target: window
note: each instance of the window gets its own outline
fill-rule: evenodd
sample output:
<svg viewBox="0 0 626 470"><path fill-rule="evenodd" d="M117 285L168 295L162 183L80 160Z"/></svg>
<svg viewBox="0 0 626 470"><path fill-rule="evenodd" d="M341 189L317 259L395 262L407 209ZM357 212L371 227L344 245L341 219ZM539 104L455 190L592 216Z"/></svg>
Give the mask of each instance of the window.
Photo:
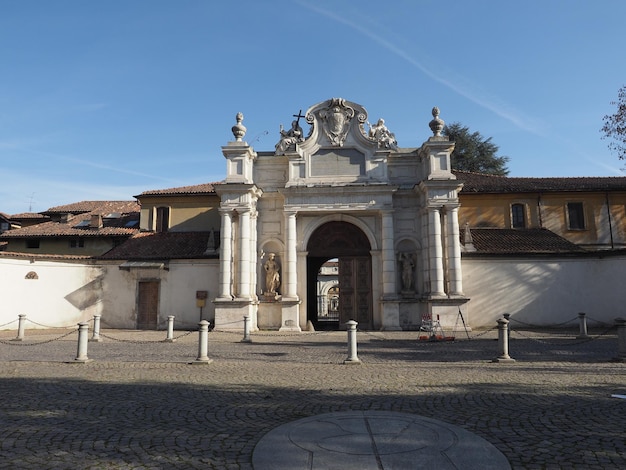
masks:
<svg viewBox="0 0 626 470"><path fill-rule="evenodd" d="M571 202L567 203L567 207L568 229L573 230L584 230L585 228L584 208L582 202Z"/></svg>
<svg viewBox="0 0 626 470"><path fill-rule="evenodd" d="M525 206L524 204L516 203L517 204L512 204L511 209L511 222L513 228L526 228Z"/></svg>
<svg viewBox="0 0 626 470"><path fill-rule="evenodd" d="M169 207L158 207L156 210L156 225L155 230L158 232L167 232L169 228Z"/></svg>
<svg viewBox="0 0 626 470"><path fill-rule="evenodd" d="M38 239L27 239L26 242L26 248L31 249L39 249L40 247L40 240Z"/></svg>
<svg viewBox="0 0 626 470"><path fill-rule="evenodd" d="M9 223L7 222L1 222L0 225L0 232L6 231L9 230Z"/></svg>
<svg viewBox="0 0 626 470"><path fill-rule="evenodd" d="M84 239L71 239L69 242L69 247L72 248L84 248Z"/></svg>

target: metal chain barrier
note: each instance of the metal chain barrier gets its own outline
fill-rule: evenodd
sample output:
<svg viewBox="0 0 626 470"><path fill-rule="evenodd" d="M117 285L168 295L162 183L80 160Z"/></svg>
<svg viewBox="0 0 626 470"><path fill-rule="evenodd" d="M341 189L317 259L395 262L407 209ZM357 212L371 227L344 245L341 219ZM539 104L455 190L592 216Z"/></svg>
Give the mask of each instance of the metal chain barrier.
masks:
<svg viewBox="0 0 626 470"><path fill-rule="evenodd" d="M32 320L27 317L26 316L25 320L38 326L40 326L46 329L61 329L76 328L76 324L74 324L66 326L52 326L39 323ZM94 320L92 319L88 320L84 321L86 322L91 322Z"/></svg>
<svg viewBox="0 0 626 470"><path fill-rule="evenodd" d="M607 327L611 325L610 324L593 318L591 317L587 317L588 319L598 324L599 325Z"/></svg>
<svg viewBox="0 0 626 470"><path fill-rule="evenodd" d="M510 317L507 319L511 322L514 322L525 326L530 328L539 329L555 329L573 322L579 321L577 317L564 321L565 322L549 325L536 325L518 320L514 318Z"/></svg>
<svg viewBox="0 0 626 470"><path fill-rule="evenodd" d="M540 344L552 346L574 346L594 341L600 338L609 334L613 330L617 330L617 325L613 325L605 329L604 331L597 335L582 339L566 343L557 343L532 337L526 334L522 333L516 329L509 331L529 340Z"/></svg>
<svg viewBox="0 0 626 470"><path fill-rule="evenodd" d="M318 335L327 335L333 333L333 331L318 331L310 332L306 331L296 332L284 332L274 331L260 332L258 331L251 333L251 336L264 337L300 337ZM213 330L213 332L236 334L241 337L242 333L240 332L227 331L217 330Z"/></svg>
<svg viewBox="0 0 626 470"><path fill-rule="evenodd" d="M469 339L476 339L486 335L487 334L494 331L498 329L498 328L499 327L495 326L491 328L476 334L472 334Z"/></svg>
<svg viewBox="0 0 626 470"><path fill-rule="evenodd" d="M133 340L117 338L100 332L100 336L104 338L109 339L116 342L126 343L139 344L148 344L161 343L165 340ZM193 331L188 331L177 336L171 339L178 339L189 335L196 332L198 330L191 330Z"/></svg>
<svg viewBox="0 0 626 470"><path fill-rule="evenodd" d="M5 326L7 326L18 321L17 319L16 319L2 325L0 325L0 329L1 328Z"/></svg>
<svg viewBox="0 0 626 470"><path fill-rule="evenodd" d="M40 341L36 342L31 342L25 343L21 341L16 341L10 340L8 341L4 340L0 340L0 344L5 344L13 346L35 346L49 343L60 340L70 335L75 333L77 330L74 326L74 330L60 336L47 340Z"/></svg>

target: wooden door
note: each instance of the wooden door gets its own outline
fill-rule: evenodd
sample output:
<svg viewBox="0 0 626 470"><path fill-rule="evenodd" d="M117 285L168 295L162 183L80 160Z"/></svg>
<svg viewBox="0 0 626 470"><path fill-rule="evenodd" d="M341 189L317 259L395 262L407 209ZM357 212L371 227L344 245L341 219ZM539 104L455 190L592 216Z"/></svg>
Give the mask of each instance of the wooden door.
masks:
<svg viewBox="0 0 626 470"><path fill-rule="evenodd" d="M339 300L339 321L342 326L349 320L354 320L358 322L358 328L363 329L371 329L373 321L372 301L371 290L371 261L370 257L364 256L358 256L354 257L339 257L339 287L340 291Z"/></svg>
<svg viewBox="0 0 626 470"><path fill-rule="evenodd" d="M159 281L141 281L138 285L138 303L137 326L138 329L156 329L158 322L159 287L160 283Z"/></svg>

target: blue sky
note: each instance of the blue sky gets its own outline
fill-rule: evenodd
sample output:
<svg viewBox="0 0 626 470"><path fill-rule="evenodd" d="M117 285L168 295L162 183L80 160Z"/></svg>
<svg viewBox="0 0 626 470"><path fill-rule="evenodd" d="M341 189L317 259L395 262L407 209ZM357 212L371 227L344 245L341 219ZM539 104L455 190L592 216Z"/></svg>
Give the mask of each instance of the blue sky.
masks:
<svg viewBox="0 0 626 470"><path fill-rule="evenodd" d="M499 155L510 156L510 176L620 176L623 163L610 153L599 131L604 114L613 113L619 87L626 85L625 35L626 2L622 0L526 0L520 3L497 0L385 0L240 0L236 2L199 0L0 0L0 211L12 214L83 200L130 199L141 191L219 181L226 175L221 146L233 139L230 131L238 111L245 113L246 139L257 150L273 150L281 123L288 127L292 114L335 96L364 105L372 122L382 117L402 147L420 146L429 136L430 109L437 105L445 122L459 122L493 140L500 148Z"/></svg>

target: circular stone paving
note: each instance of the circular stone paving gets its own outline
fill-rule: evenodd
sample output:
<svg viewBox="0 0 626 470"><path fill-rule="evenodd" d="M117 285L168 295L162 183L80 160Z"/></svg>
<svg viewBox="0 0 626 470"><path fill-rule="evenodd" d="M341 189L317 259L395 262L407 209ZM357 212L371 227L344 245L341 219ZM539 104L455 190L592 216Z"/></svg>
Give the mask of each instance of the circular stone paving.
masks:
<svg viewBox="0 0 626 470"><path fill-rule="evenodd" d="M253 454L253 465L255 470L342 469L375 470L388 469L511 469L507 459L491 444L478 436L461 428L444 422L407 413L376 411L352 411L324 414L302 419L279 426L268 433L258 442Z"/></svg>

